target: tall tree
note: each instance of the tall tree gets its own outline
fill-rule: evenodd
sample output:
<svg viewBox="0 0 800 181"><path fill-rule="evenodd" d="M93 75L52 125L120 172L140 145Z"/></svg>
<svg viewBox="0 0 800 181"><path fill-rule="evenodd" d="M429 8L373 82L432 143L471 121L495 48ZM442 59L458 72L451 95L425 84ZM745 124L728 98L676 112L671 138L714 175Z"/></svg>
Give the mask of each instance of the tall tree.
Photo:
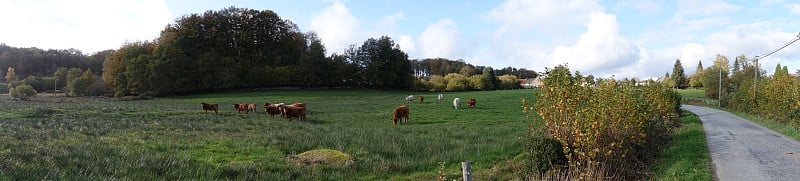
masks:
<svg viewBox="0 0 800 181"><path fill-rule="evenodd" d="M775 68L773 76L776 77L782 76L785 75L783 72L782 66L778 63Z"/></svg>
<svg viewBox="0 0 800 181"><path fill-rule="evenodd" d="M484 77L484 81L486 81L486 85L485 90L493 90L499 87L500 82L497 78L495 73L492 67L485 67L483 70L482 74Z"/></svg>
<svg viewBox="0 0 800 181"><path fill-rule="evenodd" d="M410 88L413 83L413 77L411 74L411 66L406 53L399 49L399 45L395 44L393 40L387 36L383 36L378 39L371 38L364 42L355 52L351 52L350 58L357 62L362 62L365 69L364 74L368 86L375 88Z"/></svg>
<svg viewBox="0 0 800 181"><path fill-rule="evenodd" d="M15 75L15 71L14 67L9 67L5 76L5 80L6 82L10 82L16 78Z"/></svg>
<svg viewBox="0 0 800 181"><path fill-rule="evenodd" d="M671 77L674 82L676 88L682 89L686 88L687 85L686 76L684 72L684 69L680 61L680 59L677 59L674 65L673 72Z"/></svg>
<svg viewBox="0 0 800 181"><path fill-rule="evenodd" d="M54 80L57 85L56 86L57 89L60 89L66 86L66 80L68 69L69 68L64 67L60 67L54 72L53 77L54 75L55 80Z"/></svg>

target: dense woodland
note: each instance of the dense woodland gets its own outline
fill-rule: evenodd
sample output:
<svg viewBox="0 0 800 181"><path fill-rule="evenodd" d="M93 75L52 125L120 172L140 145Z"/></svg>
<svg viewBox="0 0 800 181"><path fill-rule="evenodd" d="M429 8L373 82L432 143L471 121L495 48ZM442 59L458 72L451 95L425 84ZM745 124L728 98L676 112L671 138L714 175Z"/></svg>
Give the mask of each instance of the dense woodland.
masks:
<svg viewBox="0 0 800 181"><path fill-rule="evenodd" d="M535 71L510 67L499 69L468 64L461 60L452 60L441 58L411 60L390 37L369 38L360 45L352 45L340 54L328 55L326 48L314 32L302 33L294 23L282 18L272 11L230 7L221 10L183 16L165 27L160 36L154 40L127 42L116 50L107 50L87 55L77 50L44 50L36 48L18 48L0 45L0 74L8 78L0 88L0 92L7 92L10 87L28 84L40 92L52 90L63 90L71 95L174 95L204 91L280 87L344 87L382 89L407 89L441 91L488 90L519 87L510 85L512 79L537 77ZM483 75L487 85L468 84L467 77ZM447 84L459 84L450 89L439 89L429 83L431 79ZM83 78L92 80L80 80L81 86L68 86L85 71L91 73ZM507 74L504 79L509 86L505 86L498 79ZM7 76L9 68L14 70L12 76ZM455 79L440 80L445 77Z"/></svg>

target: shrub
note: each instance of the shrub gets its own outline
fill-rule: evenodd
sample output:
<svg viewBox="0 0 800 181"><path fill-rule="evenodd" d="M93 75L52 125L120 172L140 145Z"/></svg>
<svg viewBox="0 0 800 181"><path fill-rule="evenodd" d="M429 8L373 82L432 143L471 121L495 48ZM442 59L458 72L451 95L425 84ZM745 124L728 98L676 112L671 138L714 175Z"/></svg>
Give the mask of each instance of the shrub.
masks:
<svg viewBox="0 0 800 181"><path fill-rule="evenodd" d="M447 82L447 85L445 89L447 91L462 91L466 90L468 83L468 81L465 76L461 75L457 73L451 73L447 75L446 74L445 78Z"/></svg>
<svg viewBox="0 0 800 181"><path fill-rule="evenodd" d="M33 87L29 85L24 84L14 87L12 87L9 92L11 97L17 98L23 100L29 100L31 96L32 97L36 95L36 91Z"/></svg>
<svg viewBox="0 0 800 181"><path fill-rule="evenodd" d="M517 77L513 75L504 75L497 78L501 81L500 86L499 90L500 89L516 89L521 88Z"/></svg>
<svg viewBox="0 0 800 181"><path fill-rule="evenodd" d="M548 71L543 81L544 85L533 106L551 136L563 144L563 151L568 161L568 175L594 175L600 177L611 176L602 174L617 174L624 179L632 179L641 178L647 164L654 156L664 143L677 118L680 98L678 94L663 85L657 84L639 87L634 87L628 84L619 84L614 80L605 81L594 87L582 84L584 77L577 73L573 76L565 66L559 66Z"/></svg>
<svg viewBox="0 0 800 181"><path fill-rule="evenodd" d="M529 171L525 177L537 176L541 175L554 168L558 169L560 167L567 165L567 159L563 153L562 149L563 145L557 140L552 137L548 134L546 129L537 127L532 127L529 129L530 135L526 144L528 159L525 160L524 165L525 171Z"/></svg>
<svg viewBox="0 0 800 181"><path fill-rule="evenodd" d="M0 94L5 94L9 92L9 88L8 84L4 83L0 83Z"/></svg>
<svg viewBox="0 0 800 181"><path fill-rule="evenodd" d="M443 91L446 89L447 85L447 81L444 77L437 75L433 75L435 76L431 76L430 81L431 91Z"/></svg>

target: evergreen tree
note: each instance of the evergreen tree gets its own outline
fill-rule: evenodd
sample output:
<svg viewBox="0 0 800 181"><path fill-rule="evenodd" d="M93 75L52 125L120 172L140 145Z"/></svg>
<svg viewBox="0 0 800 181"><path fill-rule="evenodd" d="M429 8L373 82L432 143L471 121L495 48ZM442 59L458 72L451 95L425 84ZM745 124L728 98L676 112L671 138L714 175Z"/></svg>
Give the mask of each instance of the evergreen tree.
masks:
<svg viewBox="0 0 800 181"><path fill-rule="evenodd" d="M674 65L672 77L671 77L674 82L674 87L677 88L682 89L686 88L687 85L686 76L684 72L684 69L680 61L680 59L677 59Z"/></svg>

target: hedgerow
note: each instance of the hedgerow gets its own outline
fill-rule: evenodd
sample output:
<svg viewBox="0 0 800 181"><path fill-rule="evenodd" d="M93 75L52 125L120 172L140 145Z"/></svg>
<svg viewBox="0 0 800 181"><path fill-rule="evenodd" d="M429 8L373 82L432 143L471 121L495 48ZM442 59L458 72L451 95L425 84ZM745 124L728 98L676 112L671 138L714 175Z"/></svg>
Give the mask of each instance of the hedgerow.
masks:
<svg viewBox="0 0 800 181"><path fill-rule="evenodd" d="M533 104L527 106L525 110L534 110L538 121L542 121L550 136L559 141L563 147L562 151L568 161L567 168L560 170L550 170L550 175L557 178L579 179L608 178L633 179L642 178L649 163L665 143L677 119L680 99L678 94L665 86L658 84L643 86L633 86L610 80L595 84L578 73L572 74L566 66L559 66L548 70L543 81L544 85Z"/></svg>

